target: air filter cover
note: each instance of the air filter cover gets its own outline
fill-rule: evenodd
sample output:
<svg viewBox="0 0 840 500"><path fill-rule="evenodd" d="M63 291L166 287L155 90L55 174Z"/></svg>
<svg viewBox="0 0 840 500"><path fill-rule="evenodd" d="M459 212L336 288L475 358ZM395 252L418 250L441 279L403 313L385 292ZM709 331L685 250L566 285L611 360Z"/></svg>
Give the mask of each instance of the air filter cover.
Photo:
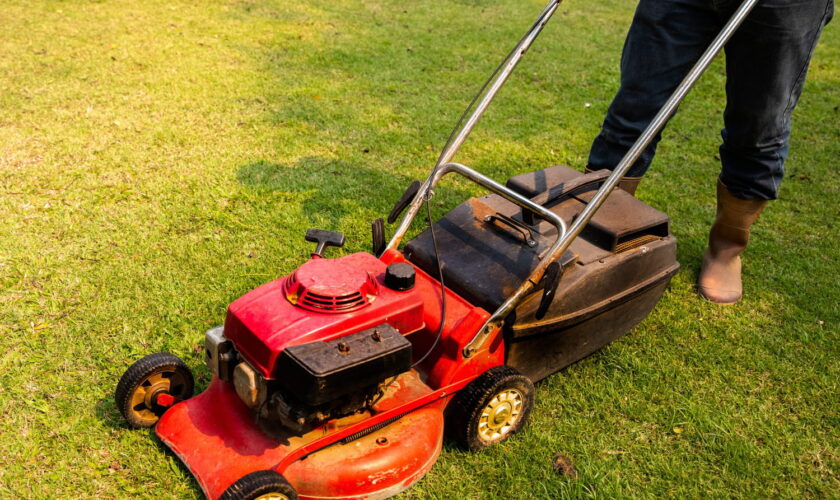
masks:
<svg viewBox="0 0 840 500"><path fill-rule="evenodd" d="M288 347L281 354L278 361L278 379L285 388L301 401L310 405L319 405L378 383L390 377L409 370L411 361L411 343L390 325L384 323L375 327L330 341L320 341Z"/></svg>

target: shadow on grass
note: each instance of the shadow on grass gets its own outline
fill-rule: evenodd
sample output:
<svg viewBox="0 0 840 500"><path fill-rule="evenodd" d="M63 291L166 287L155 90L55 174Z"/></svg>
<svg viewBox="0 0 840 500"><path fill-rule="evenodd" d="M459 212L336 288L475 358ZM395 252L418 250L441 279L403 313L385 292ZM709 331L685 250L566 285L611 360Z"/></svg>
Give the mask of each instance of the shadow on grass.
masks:
<svg viewBox="0 0 840 500"><path fill-rule="evenodd" d="M108 395L98 400L94 406L94 414L99 419L108 427L116 428L123 427L127 427L123 418L116 406L112 395L108 393Z"/></svg>
<svg viewBox="0 0 840 500"><path fill-rule="evenodd" d="M145 429L130 429L117 408L112 395L110 394L99 399L94 406L94 414L108 427L115 429L125 429L131 432L146 433L149 439L153 441L159 453L159 456L150 457L151 460L168 460L176 463L179 470L185 478L190 478L190 486L194 493L195 498L203 498L204 494L199 485L188 468L175 453L164 444L157 436L153 428ZM199 393L205 389L204 385L201 387L196 387L196 392Z"/></svg>
<svg viewBox="0 0 840 500"><path fill-rule="evenodd" d="M261 161L241 166L237 172L237 180L243 185L258 191L274 191L297 195L299 211L308 225L334 230L341 227L345 216L356 215L369 209L382 214L384 205L383 193L397 193L402 183L408 184L409 179L394 176L389 172L352 164L346 161L315 157L305 157L290 165Z"/></svg>
<svg viewBox="0 0 840 500"><path fill-rule="evenodd" d="M251 163L240 167L237 172L237 180L243 185L258 191L273 191L303 195L299 206L302 214L311 224L324 224L332 228L340 227L343 217L359 218L359 214L368 211L383 217L390 211L394 203L414 178L404 174L397 174L390 170L358 165L342 160L319 157L304 157L292 165L287 165L263 161ZM441 199L448 205L466 200L472 194L453 183L444 181Z"/></svg>
<svg viewBox="0 0 840 500"><path fill-rule="evenodd" d="M363 201L358 199L358 192L366 192L377 196L383 189L394 188L411 180L407 176L397 175L389 171L364 166L337 159L310 156L300 158L292 166L264 161L255 162L240 167L237 172L237 179L241 184L259 190L281 191L295 193L318 192L320 197L329 198L334 201L352 200Z"/></svg>

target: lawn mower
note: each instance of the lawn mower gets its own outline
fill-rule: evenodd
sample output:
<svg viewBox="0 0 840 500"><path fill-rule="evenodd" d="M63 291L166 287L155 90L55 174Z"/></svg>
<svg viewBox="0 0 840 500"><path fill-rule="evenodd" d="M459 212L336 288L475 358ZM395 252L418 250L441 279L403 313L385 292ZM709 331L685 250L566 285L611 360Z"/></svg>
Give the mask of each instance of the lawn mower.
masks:
<svg viewBox="0 0 840 500"><path fill-rule="evenodd" d="M443 150L429 178L411 184L387 218L390 224L403 217L387 244L383 219L372 223L373 251L328 258L325 249L344 245L344 235L310 228L305 239L317 244L310 258L293 272L250 291L230 304L224 324L205 333L206 361L214 376L206 390L193 398L194 379L187 365L172 354L158 353L141 358L126 371L115 390L116 405L131 427L150 427L190 470L209 499L382 499L398 494L426 475L441 452L444 431L469 450L479 450L507 439L526 424L534 402L534 383L588 355L629 331L652 310L679 266L667 216L615 186L659 130L757 0L746 0L617 167L585 174L560 165L516 176L503 185L451 159L560 3L552 0L473 100ZM457 174L487 189L491 194L466 200L435 223L428 203L434 189L447 174ZM411 224L424 206L430 226L400 248Z"/></svg>

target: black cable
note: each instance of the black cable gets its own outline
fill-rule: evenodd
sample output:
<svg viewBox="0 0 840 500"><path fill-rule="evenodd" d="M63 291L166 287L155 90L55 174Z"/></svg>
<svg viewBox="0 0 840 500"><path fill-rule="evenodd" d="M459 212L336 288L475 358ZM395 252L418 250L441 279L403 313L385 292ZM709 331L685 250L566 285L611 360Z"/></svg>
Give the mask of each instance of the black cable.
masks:
<svg viewBox="0 0 840 500"><path fill-rule="evenodd" d="M437 345L441 337L445 325L446 307L446 296L444 279L443 274L443 265L440 258L439 248L437 243L430 205L428 194L425 199L429 228L431 234L438 270L438 274L441 290L441 305L440 324L434 341L425 354L410 366L412 368L416 367L430 355Z"/></svg>

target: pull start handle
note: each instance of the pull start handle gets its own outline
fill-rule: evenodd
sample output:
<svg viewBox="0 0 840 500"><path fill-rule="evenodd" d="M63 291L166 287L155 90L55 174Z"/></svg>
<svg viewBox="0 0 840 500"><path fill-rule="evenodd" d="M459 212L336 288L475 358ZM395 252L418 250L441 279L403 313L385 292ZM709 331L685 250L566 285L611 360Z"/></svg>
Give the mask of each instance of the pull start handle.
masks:
<svg viewBox="0 0 840 500"><path fill-rule="evenodd" d="M306 241L317 243L316 250L310 255L320 258L325 248L329 246L334 246L339 248L343 246L345 241L345 236L340 233L319 229L311 228L307 230L305 237Z"/></svg>

